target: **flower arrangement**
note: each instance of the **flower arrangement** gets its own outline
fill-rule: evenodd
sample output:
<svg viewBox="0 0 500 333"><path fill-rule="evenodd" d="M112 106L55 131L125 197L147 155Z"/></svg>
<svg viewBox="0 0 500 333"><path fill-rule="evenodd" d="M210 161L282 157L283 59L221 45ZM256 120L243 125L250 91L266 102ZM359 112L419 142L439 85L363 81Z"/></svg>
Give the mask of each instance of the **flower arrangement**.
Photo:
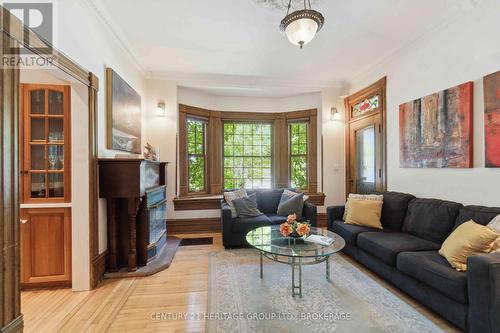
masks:
<svg viewBox="0 0 500 333"><path fill-rule="evenodd" d="M287 217L287 221L280 225L280 233L285 237L301 237L307 235L310 231L310 224L306 222L298 222L297 219L296 214L292 214Z"/></svg>

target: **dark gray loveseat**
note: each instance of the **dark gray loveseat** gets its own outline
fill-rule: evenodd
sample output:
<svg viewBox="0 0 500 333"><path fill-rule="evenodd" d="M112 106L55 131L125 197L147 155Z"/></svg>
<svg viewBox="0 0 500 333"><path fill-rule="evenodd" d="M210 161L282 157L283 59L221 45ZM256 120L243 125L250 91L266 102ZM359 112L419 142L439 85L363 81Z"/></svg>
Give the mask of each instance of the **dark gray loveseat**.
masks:
<svg viewBox="0 0 500 333"><path fill-rule="evenodd" d="M484 254L468 257L468 272L457 272L438 252L442 243L457 226L472 219L476 222L485 225L500 213L500 208L476 206L464 206L458 203L433 199L418 199L411 195L388 191L384 196L381 221L385 229L381 230L344 224L342 220L344 206L327 207L328 229L342 236L346 241L346 246L343 251L420 302L433 310L461 329L473 333L500 333L500 253Z"/></svg>
<svg viewBox="0 0 500 333"><path fill-rule="evenodd" d="M262 226L281 224L288 218L285 216L280 216L276 214L281 197L283 193L284 189L274 189L270 190L247 190L248 195L256 193L258 209L265 214L260 216L247 218L232 218L231 214L231 210L228 204L223 199L221 203L221 213L223 244L225 248L229 248L246 246L246 235L249 231ZM317 212L316 206L306 201L302 213L302 219L309 220L312 226L316 226Z"/></svg>

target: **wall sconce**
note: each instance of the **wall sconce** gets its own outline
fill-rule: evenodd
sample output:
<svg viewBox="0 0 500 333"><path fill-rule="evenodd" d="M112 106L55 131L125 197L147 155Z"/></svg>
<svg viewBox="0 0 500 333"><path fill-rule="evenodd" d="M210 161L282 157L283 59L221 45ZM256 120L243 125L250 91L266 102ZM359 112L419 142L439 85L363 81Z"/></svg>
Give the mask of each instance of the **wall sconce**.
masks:
<svg viewBox="0 0 500 333"><path fill-rule="evenodd" d="M161 102L157 104L156 111L155 113L157 117L164 117L165 115L165 103Z"/></svg>
<svg viewBox="0 0 500 333"><path fill-rule="evenodd" d="M331 109L330 118L331 121L336 121L341 120L341 115L337 108L336 107L332 107Z"/></svg>

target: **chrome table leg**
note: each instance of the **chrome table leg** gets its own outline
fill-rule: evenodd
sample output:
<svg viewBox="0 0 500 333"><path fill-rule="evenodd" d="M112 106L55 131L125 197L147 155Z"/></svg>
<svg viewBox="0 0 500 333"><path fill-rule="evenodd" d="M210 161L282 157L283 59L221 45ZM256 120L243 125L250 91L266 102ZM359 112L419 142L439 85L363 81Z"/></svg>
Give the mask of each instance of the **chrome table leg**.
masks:
<svg viewBox="0 0 500 333"><path fill-rule="evenodd" d="M263 252L260 252L260 277L262 280L263 276Z"/></svg>

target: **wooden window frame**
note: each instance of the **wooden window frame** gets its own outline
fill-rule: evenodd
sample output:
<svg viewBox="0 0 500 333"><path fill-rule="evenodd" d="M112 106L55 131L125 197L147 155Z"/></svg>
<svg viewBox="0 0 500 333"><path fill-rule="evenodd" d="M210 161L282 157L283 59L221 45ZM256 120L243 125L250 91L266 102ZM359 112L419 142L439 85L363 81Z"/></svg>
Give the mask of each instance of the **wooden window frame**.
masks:
<svg viewBox="0 0 500 333"><path fill-rule="evenodd" d="M223 191L223 158L223 122L267 122L272 123L272 188L290 188L289 122L308 122L308 188L300 191L323 198L323 193L318 193L317 150L317 109L276 113L215 111L179 104L179 132L178 157L179 185L176 209L183 209L179 203L188 202L190 198L210 197L219 196ZM201 118L208 121L205 134L207 145L206 156L207 166L205 171L206 175L207 189L206 193L189 193L188 188L189 181L188 177L187 134L186 122L188 118Z"/></svg>
<svg viewBox="0 0 500 333"><path fill-rule="evenodd" d="M186 125L189 120L199 121L203 123L203 154L190 154L187 147L186 148L186 157L188 161L192 156L204 157L204 183L202 191L191 191L189 187L189 179L190 175L189 168L189 161L187 164L188 186L188 195L206 195L208 192L208 171L207 173L208 165L207 142L208 119L203 118L199 117L189 116L186 119ZM186 140L186 145L188 144L187 139ZM187 134L187 128L186 130L186 136Z"/></svg>
<svg viewBox="0 0 500 333"><path fill-rule="evenodd" d="M241 120L222 120L222 131L221 133L224 137L224 125L229 123L234 124L262 124L271 125L271 157L270 155L271 161L271 188L275 187L274 186L274 172L273 163L274 149L273 145L274 139L274 123L271 121L265 121L259 120L261 121ZM223 157L222 166L222 189L227 190L225 187L225 181L224 173L225 165L224 167L225 152L224 154L225 148L224 141L223 139L222 148L222 159ZM246 157L255 158L264 158L261 156L255 156L241 156L242 158ZM262 188L265 189L267 188Z"/></svg>
<svg viewBox="0 0 500 333"><path fill-rule="evenodd" d="M309 120L296 120L294 121L289 121L287 124L289 134L288 137L288 153L289 175L289 187L292 187L299 191L309 190L309 174L310 170L309 161L309 153L310 149L309 145L310 135L310 124ZM291 125L295 123L303 123L307 124L306 135L307 145L306 150L306 154L292 154L292 136ZM306 161L306 175L307 179L306 184L306 188L297 188L292 185L292 162L291 164L292 157L304 157L305 155Z"/></svg>

